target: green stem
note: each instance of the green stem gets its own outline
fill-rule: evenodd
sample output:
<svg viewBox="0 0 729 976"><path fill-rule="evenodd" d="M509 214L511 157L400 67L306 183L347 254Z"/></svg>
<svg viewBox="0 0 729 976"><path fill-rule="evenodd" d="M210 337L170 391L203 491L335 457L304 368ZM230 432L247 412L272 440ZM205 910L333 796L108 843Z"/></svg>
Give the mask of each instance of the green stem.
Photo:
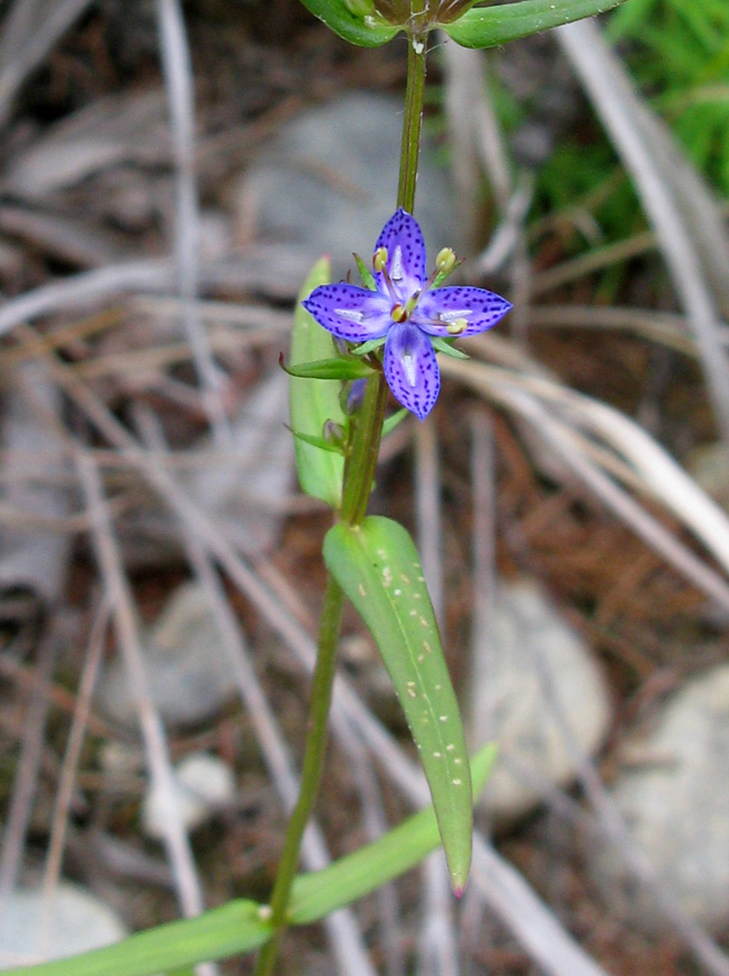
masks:
<svg viewBox="0 0 729 976"><path fill-rule="evenodd" d="M404 123L403 123L397 205L412 214L414 206L421 132L426 71L426 57L425 50L427 35L416 32L407 34L408 44L408 60ZM417 19L417 4L413 2L413 19Z"/></svg>
<svg viewBox="0 0 729 976"><path fill-rule="evenodd" d="M352 525L360 524L365 516L374 478L388 394L388 387L381 372L377 372L368 380L363 401L358 415L344 483L341 516L342 520Z"/></svg>
<svg viewBox="0 0 729 976"><path fill-rule="evenodd" d="M323 762L327 739L327 723L330 706L343 604L343 593L336 581L328 575L321 617L316 665L313 677L308 728L298 800L291 815L270 903L271 922L277 933L260 951L255 974L262 976L271 972L277 953L279 940L285 925L291 887L298 865L301 841L317 795L323 769Z"/></svg>
<svg viewBox="0 0 729 976"><path fill-rule="evenodd" d="M327 738L327 729L343 605L343 592L334 579L328 574L320 624L316 666L313 677L309 718L299 796L289 823L270 903L271 923L277 934L260 950L254 976L269 976L275 964L281 937L287 923L287 912L292 884L297 870L302 838L316 799L322 774ZM388 393L384 375L379 371L368 382L363 403L357 419L350 455L345 469L341 518L351 525L359 525L365 517L374 478ZM408 36L408 68L397 205L413 213L422 117L425 76L425 35L413 34ZM424 0L412 0L413 13L421 12Z"/></svg>

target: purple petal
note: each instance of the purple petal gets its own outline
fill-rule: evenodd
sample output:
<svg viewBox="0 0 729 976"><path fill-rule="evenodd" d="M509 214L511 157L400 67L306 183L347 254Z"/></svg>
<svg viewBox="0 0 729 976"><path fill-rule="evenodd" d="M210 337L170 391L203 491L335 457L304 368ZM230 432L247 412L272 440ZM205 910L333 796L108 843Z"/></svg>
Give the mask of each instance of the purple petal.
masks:
<svg viewBox="0 0 729 976"><path fill-rule="evenodd" d="M394 215L386 224L375 245L375 251L381 247L386 248L388 254L387 269L400 301L404 302L425 283L426 253L424 239L419 224L411 215L401 208ZM375 275L380 291L387 295L387 286L383 275L379 273Z"/></svg>
<svg viewBox="0 0 729 976"><path fill-rule="evenodd" d="M415 326L409 322L394 324L390 331L385 345L384 372L388 384L395 398L422 421L428 414L436 402L440 388L440 374L436 356L429 339Z"/></svg>
<svg viewBox="0 0 729 976"><path fill-rule="evenodd" d="M346 283L324 285L317 288L301 304L322 327L337 337L354 342L361 342L384 336L392 324L390 313L391 302L388 298L376 292Z"/></svg>
<svg viewBox="0 0 729 976"><path fill-rule="evenodd" d="M512 307L510 303L498 295L485 289L467 286L448 286L434 289L424 294L411 318L413 322L429 334L443 337L454 336L468 336L480 333L495 325ZM461 331L456 330L461 319L466 325Z"/></svg>

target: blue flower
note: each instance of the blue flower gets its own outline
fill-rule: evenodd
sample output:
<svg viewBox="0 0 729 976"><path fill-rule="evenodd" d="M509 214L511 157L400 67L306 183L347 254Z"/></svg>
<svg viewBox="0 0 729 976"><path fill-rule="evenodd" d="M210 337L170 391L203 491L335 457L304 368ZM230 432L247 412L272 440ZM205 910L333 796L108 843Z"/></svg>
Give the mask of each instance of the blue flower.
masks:
<svg viewBox="0 0 729 976"><path fill-rule="evenodd" d="M440 388L440 373L431 337L450 338L481 333L497 323L511 308L510 302L487 290L468 286L432 287L440 267L430 278L426 277L426 252L422 232L417 220L401 208L386 224L377 241L373 261L376 291L346 283L330 284L316 288L302 305L320 325L337 337L357 344L385 337L383 367L386 380L396 399L423 421L435 404ZM452 259L452 252L444 252Z"/></svg>

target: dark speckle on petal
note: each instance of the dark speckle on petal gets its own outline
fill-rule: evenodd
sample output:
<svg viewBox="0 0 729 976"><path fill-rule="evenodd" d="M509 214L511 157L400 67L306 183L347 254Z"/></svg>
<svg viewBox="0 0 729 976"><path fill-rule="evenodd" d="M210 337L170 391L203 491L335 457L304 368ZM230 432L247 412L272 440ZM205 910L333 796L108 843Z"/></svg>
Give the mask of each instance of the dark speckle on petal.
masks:
<svg viewBox="0 0 729 976"><path fill-rule="evenodd" d="M397 281L403 281L399 290L401 300L405 301L409 296L423 284L426 278L426 255L424 239L419 224L411 215L401 208L394 215L386 224L375 246L375 251L381 247L386 248L388 255L388 270L397 287ZM384 276L378 273L376 277L379 289L384 293L387 291ZM399 266L402 268L402 278L392 272Z"/></svg>
<svg viewBox="0 0 729 976"><path fill-rule="evenodd" d="M395 325L390 329L385 347L384 366L385 377L394 396L401 404L416 415L420 420L424 420L435 404L440 390L440 375L434 350L428 337L409 322L404 322Z"/></svg>

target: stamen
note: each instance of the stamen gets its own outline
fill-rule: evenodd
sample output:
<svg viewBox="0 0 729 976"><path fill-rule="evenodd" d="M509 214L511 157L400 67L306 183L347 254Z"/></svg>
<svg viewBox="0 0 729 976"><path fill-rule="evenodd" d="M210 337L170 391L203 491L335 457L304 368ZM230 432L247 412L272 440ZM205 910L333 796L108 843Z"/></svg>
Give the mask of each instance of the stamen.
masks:
<svg viewBox="0 0 729 976"><path fill-rule="evenodd" d="M421 290L419 289L413 293L407 301L405 305L405 310L408 316L410 316L416 307L420 298L421 294Z"/></svg>
<svg viewBox="0 0 729 976"><path fill-rule="evenodd" d="M464 318L458 318L447 324L446 329L449 335L456 336L461 334L468 328L468 321Z"/></svg>
<svg viewBox="0 0 729 976"><path fill-rule="evenodd" d="M455 267L457 259L455 253L451 247L443 247L436 257L436 273L450 273Z"/></svg>
<svg viewBox="0 0 729 976"><path fill-rule="evenodd" d="M393 321L399 323L406 321L409 317L409 311L407 307L398 302L392 306L390 314Z"/></svg>
<svg viewBox="0 0 729 976"><path fill-rule="evenodd" d="M387 267L388 257L388 250L383 246L376 250L373 256L373 267L376 273L382 274L391 300L396 303L399 302L399 297L394 286ZM400 266L401 264L401 251L399 245L396 249L396 254L400 254Z"/></svg>

